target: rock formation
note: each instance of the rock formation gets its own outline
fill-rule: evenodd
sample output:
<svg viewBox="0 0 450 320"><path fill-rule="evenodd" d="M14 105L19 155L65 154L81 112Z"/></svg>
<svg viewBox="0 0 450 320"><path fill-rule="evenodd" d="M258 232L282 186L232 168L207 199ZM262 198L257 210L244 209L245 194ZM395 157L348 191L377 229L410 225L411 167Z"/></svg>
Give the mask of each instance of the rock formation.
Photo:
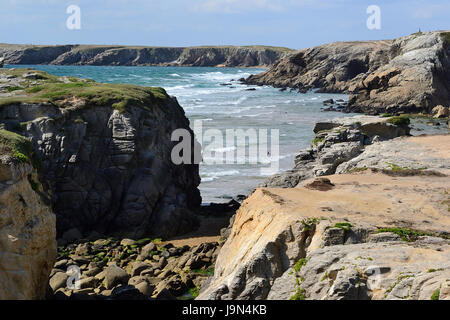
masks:
<svg viewBox="0 0 450 320"><path fill-rule="evenodd" d="M264 84L282 88L288 87L297 89L302 92L315 89L320 92L351 93L347 111L368 113L372 114L406 112L421 112L430 113L432 108L440 104L447 106L450 100L450 77L447 71L450 67L450 32L438 31L419 33L389 41L351 42L338 42L301 50L280 60L267 71L261 74L251 76L245 81L250 84Z"/></svg>
<svg viewBox="0 0 450 320"><path fill-rule="evenodd" d="M6 45L0 45L0 54L4 54L7 64L45 64L68 65L113 65L136 66L198 66L251 67L262 67L271 65L289 53L294 51L286 48L256 46L240 47L227 46L219 47L137 47L115 46L98 46L76 45L52 46Z"/></svg>
<svg viewBox="0 0 450 320"><path fill-rule="evenodd" d="M319 299L450 299L450 231L449 194L450 154L447 146L450 142L450 135L436 136L404 137L374 143L359 155L359 163L365 163L367 167L341 165L341 174L306 180L294 188L259 188L244 202L238 211L229 237L223 246L217 259L214 275L202 289L198 299L289 299L294 300ZM386 164L382 159L389 149L389 154L395 155L395 162ZM374 155L380 161L373 161Z"/></svg>
<svg viewBox="0 0 450 320"><path fill-rule="evenodd" d="M46 203L45 195L37 177L37 173L33 166L31 146L30 142L25 138L8 131L0 130L0 300L10 300L41 299L45 298L49 275L56 257L56 240L55 217L50 208Z"/></svg>
<svg viewBox="0 0 450 320"><path fill-rule="evenodd" d="M72 78L58 78L39 71L19 69L5 70L0 73L1 95L0 122L6 129L17 132L31 140L34 150L42 159L40 178L45 191L51 194L52 207L57 217L58 236L64 236L69 240L94 232L101 233L115 233L136 237L148 234L167 236L190 230L197 222L191 210L200 204L198 165L175 165L171 160L171 152L175 142L171 142L171 134L175 129L182 128L189 130L189 123L176 99L167 95L162 88L147 88L129 85L110 85Z"/></svg>
<svg viewBox="0 0 450 320"><path fill-rule="evenodd" d="M268 178L262 185L266 187L294 187L301 181L306 179L335 173L339 165L347 162L356 157L364 151L366 146L378 141L382 141L409 134L409 119L406 117L389 117L384 118L369 116L357 116L348 118L341 118L330 121L316 123L314 128L315 136L310 148L302 151L295 157L295 164L293 169L275 175Z"/></svg>
<svg viewBox="0 0 450 320"><path fill-rule="evenodd" d="M0 68L3 68L4 64L4 59L2 56L0 59Z"/></svg>

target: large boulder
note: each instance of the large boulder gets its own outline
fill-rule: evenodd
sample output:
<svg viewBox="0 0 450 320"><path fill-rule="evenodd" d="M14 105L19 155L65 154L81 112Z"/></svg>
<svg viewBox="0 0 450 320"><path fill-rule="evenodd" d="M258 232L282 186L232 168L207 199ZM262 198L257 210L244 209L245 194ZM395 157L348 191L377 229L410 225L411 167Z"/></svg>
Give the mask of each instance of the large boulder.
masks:
<svg viewBox="0 0 450 320"><path fill-rule="evenodd" d="M56 237L55 216L46 202L42 187L37 177L36 171L32 166L29 152L32 145L24 138L11 132L0 130L0 264L0 300L13 299L41 299L45 298L49 275L56 258Z"/></svg>
<svg viewBox="0 0 450 320"><path fill-rule="evenodd" d="M32 78L34 85L40 85L35 94L19 93L12 99L0 99L0 124L29 138L35 151L42 159L41 179L45 190L50 192L53 209L57 217L57 230L59 236L76 227L85 237L94 231L102 233L114 233L137 239L146 233L165 237L190 230L197 222L191 210L200 205L198 165L192 164L175 165L171 159L172 148L177 142L171 141L172 131L180 128L188 130L193 135L189 122L176 99L167 95L162 88L147 88L129 85L113 85L101 84L88 80L58 78L39 71L18 69L8 72L8 81L12 78L19 85L27 89Z"/></svg>

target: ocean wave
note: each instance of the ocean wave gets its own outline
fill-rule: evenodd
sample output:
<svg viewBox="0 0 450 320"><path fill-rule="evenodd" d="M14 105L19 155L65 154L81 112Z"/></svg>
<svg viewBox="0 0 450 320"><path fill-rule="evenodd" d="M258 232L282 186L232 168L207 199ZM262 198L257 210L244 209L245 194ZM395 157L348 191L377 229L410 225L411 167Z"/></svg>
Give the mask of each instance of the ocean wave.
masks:
<svg viewBox="0 0 450 320"><path fill-rule="evenodd" d="M257 117L265 115L273 114L273 112L265 112L263 113L252 114L244 115L240 115L236 116L239 118L248 117Z"/></svg>
<svg viewBox="0 0 450 320"><path fill-rule="evenodd" d="M207 173L201 174L201 178L202 182L210 182L215 180L221 177L228 176L232 176L241 174L239 170L226 170L224 171L219 171L212 173Z"/></svg>

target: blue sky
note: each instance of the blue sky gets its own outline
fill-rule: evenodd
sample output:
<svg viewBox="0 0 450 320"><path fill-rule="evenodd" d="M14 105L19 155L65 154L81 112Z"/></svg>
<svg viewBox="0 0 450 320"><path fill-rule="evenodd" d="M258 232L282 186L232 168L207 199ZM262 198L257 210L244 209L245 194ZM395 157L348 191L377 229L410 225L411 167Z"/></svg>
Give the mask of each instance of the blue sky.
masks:
<svg viewBox="0 0 450 320"><path fill-rule="evenodd" d="M389 39L413 33L420 28L424 31L450 29L450 0L412 0L408 1L390 0L234 0L51 0L0 0L0 42L5 43L50 44L106 44L168 46L213 45L251 45L255 44L303 48L334 41ZM81 30L70 30L65 26L68 15L65 11L69 5L78 5L81 9ZM366 26L367 15L366 8L370 5L378 5L381 10L381 30L369 30Z"/></svg>

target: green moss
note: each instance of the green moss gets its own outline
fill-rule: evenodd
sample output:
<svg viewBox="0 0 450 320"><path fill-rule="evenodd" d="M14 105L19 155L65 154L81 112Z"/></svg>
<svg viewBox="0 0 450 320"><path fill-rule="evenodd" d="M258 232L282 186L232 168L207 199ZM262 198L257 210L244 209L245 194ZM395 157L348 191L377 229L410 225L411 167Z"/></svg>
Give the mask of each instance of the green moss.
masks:
<svg viewBox="0 0 450 320"><path fill-rule="evenodd" d="M156 244L157 244L162 242L162 238L156 238L151 241Z"/></svg>
<svg viewBox="0 0 450 320"><path fill-rule="evenodd" d="M437 269L432 268L430 269L426 272L431 273L439 271L443 271L445 269L441 268Z"/></svg>
<svg viewBox="0 0 450 320"><path fill-rule="evenodd" d="M381 113L381 117L386 117L384 118L388 117L392 117L392 114L387 113L383 113L382 115Z"/></svg>
<svg viewBox="0 0 450 320"><path fill-rule="evenodd" d="M290 300L305 300L306 296L305 298L305 290L301 288L297 288L296 292L292 297L291 295Z"/></svg>
<svg viewBox="0 0 450 320"><path fill-rule="evenodd" d="M326 271L320 281L322 282L323 281L328 277L328 271Z"/></svg>
<svg viewBox="0 0 450 320"><path fill-rule="evenodd" d="M142 238L144 239L137 240L136 243L137 244L142 246L147 244L151 242L151 239L149 238Z"/></svg>
<svg viewBox="0 0 450 320"><path fill-rule="evenodd" d="M192 270L192 272L202 275L209 276L213 276L214 274L214 268L208 268L206 269L196 269Z"/></svg>
<svg viewBox="0 0 450 320"><path fill-rule="evenodd" d="M389 119L388 118L388 122L393 124L396 125L400 126L404 125L408 125L410 124L410 120L408 116L402 115L400 116L394 116Z"/></svg>
<svg viewBox="0 0 450 320"><path fill-rule="evenodd" d="M433 293L430 298L432 300L439 300L440 292L440 288L436 289Z"/></svg>
<svg viewBox="0 0 450 320"><path fill-rule="evenodd" d="M305 258L301 258L301 259L297 261L297 262L294 266L294 270L297 272L299 272L304 265L306 265L307 261L307 259Z"/></svg>
<svg viewBox="0 0 450 320"><path fill-rule="evenodd" d="M423 236L430 236L433 234L429 233L420 231L412 230L404 228L393 227L391 228L381 228L377 230L377 233L387 232L391 232L396 234L400 236L403 241L413 241L418 238L416 237Z"/></svg>
<svg viewBox="0 0 450 320"><path fill-rule="evenodd" d="M192 297L192 298L196 299L194 298L198 297L199 293L199 288L195 287L190 289L189 288L189 292Z"/></svg>
<svg viewBox="0 0 450 320"><path fill-rule="evenodd" d="M350 230L352 226L350 223L344 222L340 222L342 223L337 223L332 227L337 228L338 228L342 229L346 231L350 231Z"/></svg>

